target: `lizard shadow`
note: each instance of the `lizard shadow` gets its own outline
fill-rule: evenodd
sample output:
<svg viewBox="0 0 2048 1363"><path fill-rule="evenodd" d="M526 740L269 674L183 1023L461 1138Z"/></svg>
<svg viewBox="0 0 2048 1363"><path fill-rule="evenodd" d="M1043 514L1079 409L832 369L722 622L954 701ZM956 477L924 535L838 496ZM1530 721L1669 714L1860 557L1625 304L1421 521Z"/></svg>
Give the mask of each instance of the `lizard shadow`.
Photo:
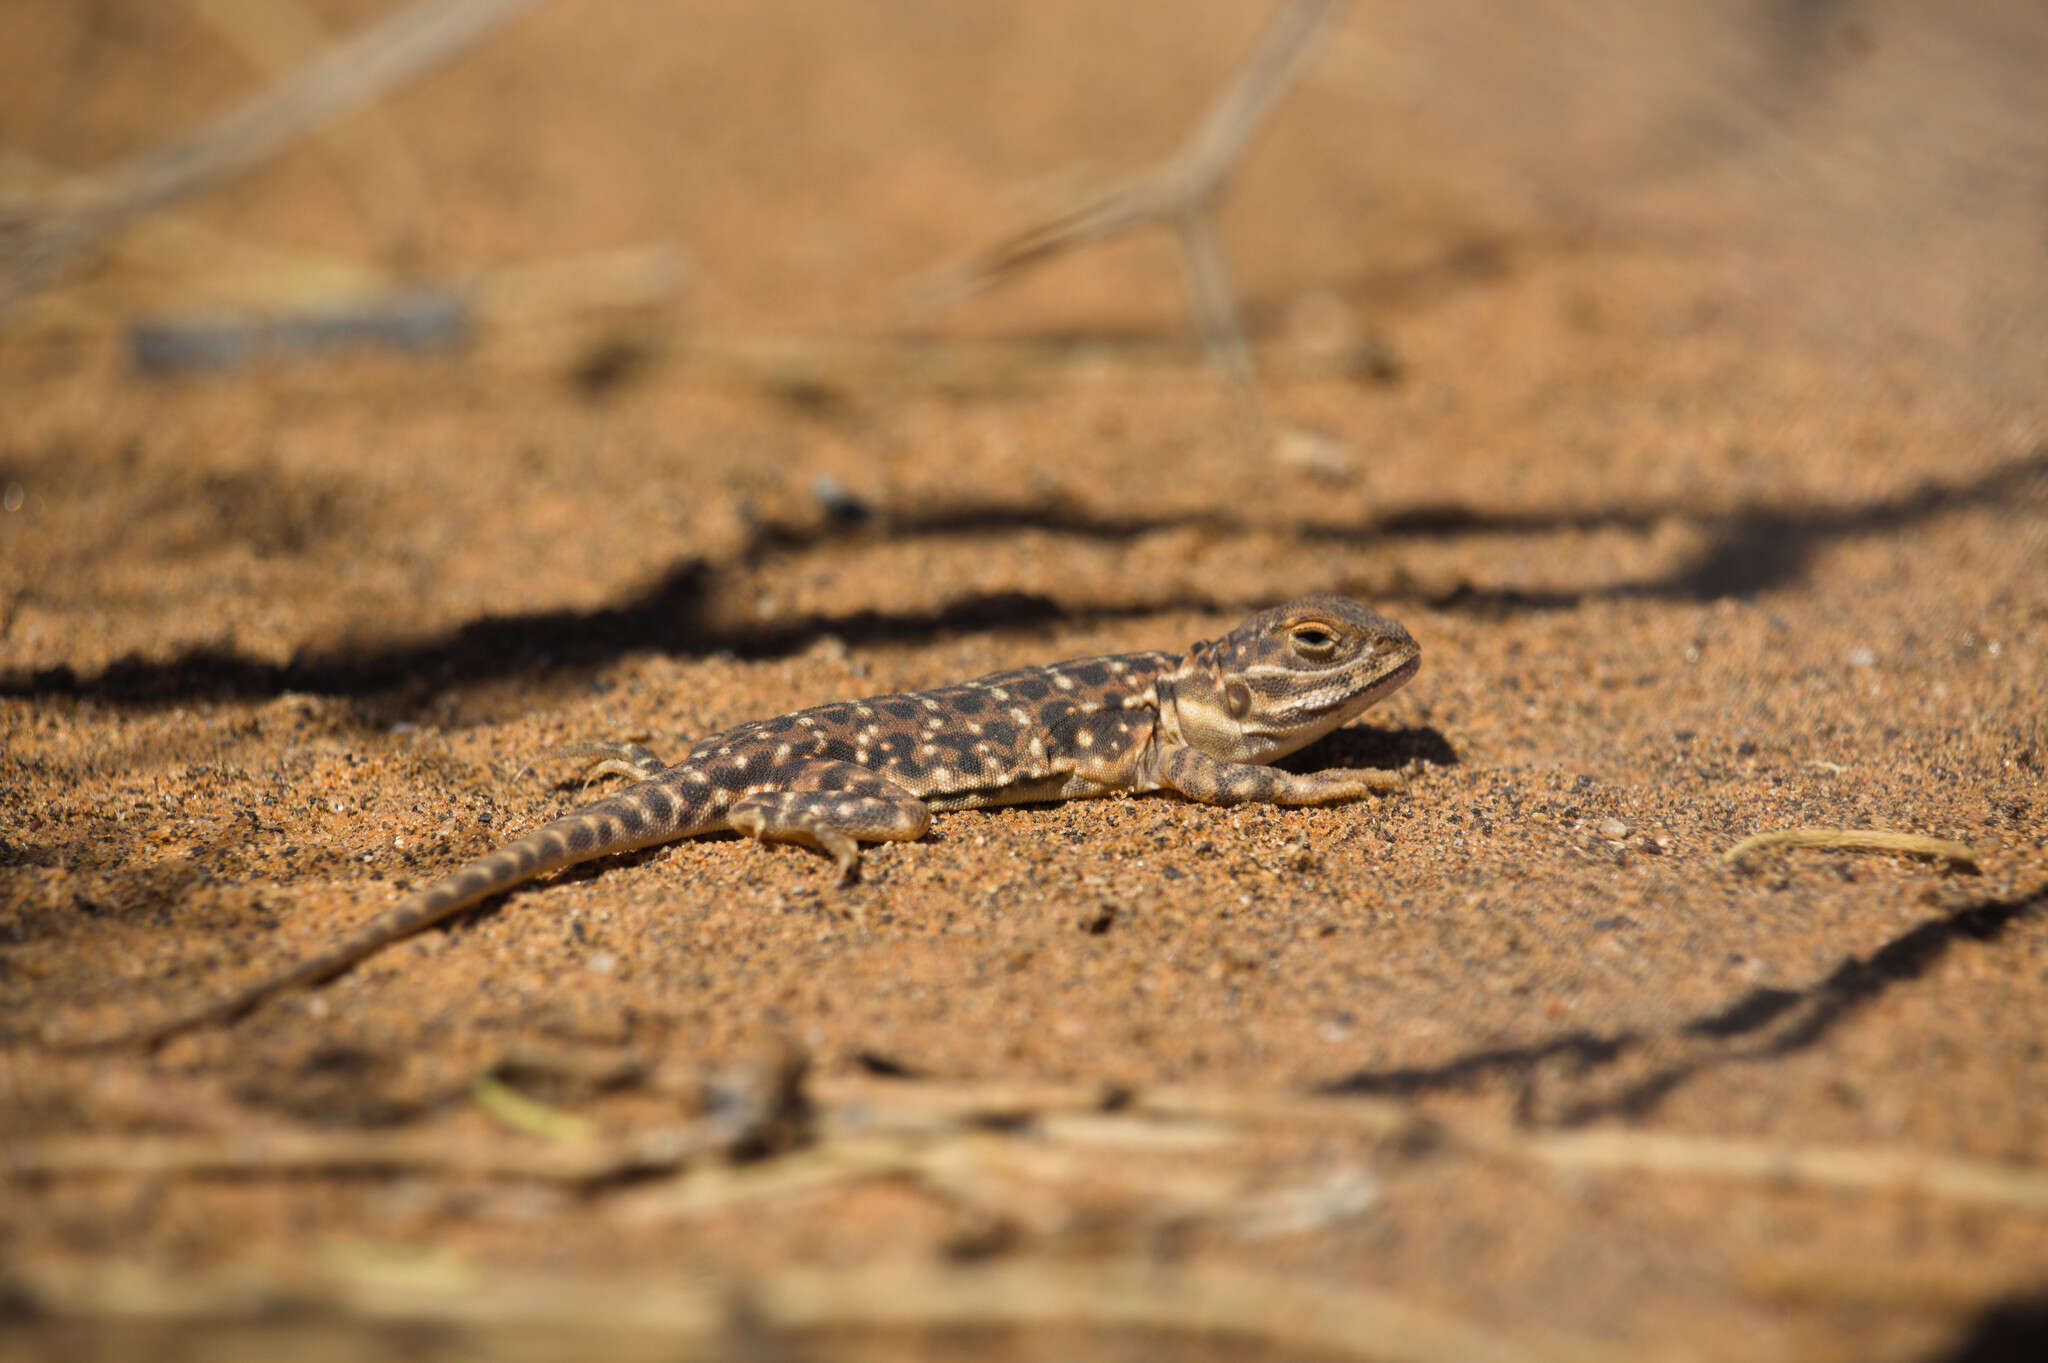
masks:
<svg viewBox="0 0 2048 1363"><path fill-rule="evenodd" d="M1336 731L1273 764L1279 769L1305 774L1323 769L1371 767L1397 769L1413 761L1433 766L1458 766L1460 758L1447 736L1433 726L1386 727L1367 724L1353 724ZM558 795L574 796L576 806L594 802L631 784L623 779L592 783L579 774L570 774L550 783L549 789ZM1064 801L1051 799L1027 804L1055 806Z"/></svg>
<svg viewBox="0 0 2048 1363"><path fill-rule="evenodd" d="M1393 728L1355 724L1330 734L1274 764L1277 768L1302 774L1329 768L1402 768L1412 761L1443 768L1459 765L1460 758L1447 736L1431 725Z"/></svg>
<svg viewBox="0 0 2048 1363"><path fill-rule="evenodd" d="M1324 1093L1410 1097L1440 1091L1472 1091L1497 1079L1514 1091L1518 1117L1526 1122L1570 1126L1608 1117L1641 1118L1694 1076L1723 1065L1766 1062L1807 1049L1894 988L1920 980L1961 943L1993 943L2014 926L2048 916L2048 884L2015 898L1980 900L1908 929L1868 954L1847 956L1829 973L1800 988L1757 987L1721 1007L1660 1030L1624 1030L1603 1034L1578 1029L1525 1045L1483 1048L1435 1065L1357 1071L1317 1086ZM1622 1063L1633 1058L1644 1062L1632 1068ZM1603 1087L1609 1068L1617 1072Z"/></svg>
<svg viewBox="0 0 2048 1363"><path fill-rule="evenodd" d="M2007 1363L2048 1358L2048 1290L2039 1288L2000 1299L1980 1309L1952 1344L1927 1357L1927 1363Z"/></svg>
<svg viewBox="0 0 2048 1363"><path fill-rule="evenodd" d="M2048 481L2048 446L1964 483L1929 482L1893 495L1845 505L1754 506L1703 514L1680 502L1546 510L1490 510L1450 505L1409 507L1351 523L1267 523L1229 513L1110 517L1054 503L958 505L882 516L828 517L814 527L762 526L728 565L688 556L614 606L485 616L423 640L300 654L281 664L227 647L201 646L165 659L124 658L83 676L66 665L0 674L0 696L88 698L112 704L153 707L200 699L272 698L292 691L365 700L364 719L380 724L418 712L430 698L452 689L511 678L548 677L568 685L628 653L725 654L752 660L790 657L829 635L852 645L916 643L954 633L1110 623L1173 611L1241 610L1271 603L1188 588L1122 603L1068 603L1039 592L1002 591L967 594L933 610L818 613L769 625L736 625L716 619L711 602L731 590L724 577L860 535L902 540L1010 533L1051 533L1119 544L1174 530L1280 535L1304 546L1614 529L1644 533L1676 516L1698 524L1705 543L1692 557L1654 576L1584 588L1535 590L1465 583L1435 594L1419 594L1397 566L1379 581L1305 582L1381 601L1416 601L1436 609L1485 617L1562 610L1605 599L1698 601L1752 596L1796 581L1816 553L1841 539L1899 530L1959 510L2042 500Z"/></svg>

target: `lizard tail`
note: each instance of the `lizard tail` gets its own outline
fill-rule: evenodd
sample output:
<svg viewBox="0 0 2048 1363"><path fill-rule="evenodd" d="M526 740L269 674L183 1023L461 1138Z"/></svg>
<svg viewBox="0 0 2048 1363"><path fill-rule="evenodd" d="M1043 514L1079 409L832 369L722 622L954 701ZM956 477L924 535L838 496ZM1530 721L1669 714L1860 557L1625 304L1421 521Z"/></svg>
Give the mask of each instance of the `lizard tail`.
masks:
<svg viewBox="0 0 2048 1363"><path fill-rule="evenodd" d="M629 852L703 829L683 825L675 796L650 780L571 813L468 864L408 896L334 944L216 1000L109 1038L83 1044L86 1050L117 1046L151 1047L181 1032L232 1020L278 993L327 979L389 945L534 878L599 857Z"/></svg>

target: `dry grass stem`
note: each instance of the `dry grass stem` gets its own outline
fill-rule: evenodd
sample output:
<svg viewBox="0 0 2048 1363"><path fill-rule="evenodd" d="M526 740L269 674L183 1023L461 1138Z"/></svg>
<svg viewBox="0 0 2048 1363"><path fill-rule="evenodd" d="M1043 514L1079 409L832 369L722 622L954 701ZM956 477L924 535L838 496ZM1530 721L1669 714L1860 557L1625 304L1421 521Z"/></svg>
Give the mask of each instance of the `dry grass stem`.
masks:
<svg viewBox="0 0 2048 1363"><path fill-rule="evenodd" d="M473 1082L471 1094L477 1106L505 1126L545 1140L571 1144L587 1143L594 1139L594 1129L588 1120L534 1100L487 1074Z"/></svg>

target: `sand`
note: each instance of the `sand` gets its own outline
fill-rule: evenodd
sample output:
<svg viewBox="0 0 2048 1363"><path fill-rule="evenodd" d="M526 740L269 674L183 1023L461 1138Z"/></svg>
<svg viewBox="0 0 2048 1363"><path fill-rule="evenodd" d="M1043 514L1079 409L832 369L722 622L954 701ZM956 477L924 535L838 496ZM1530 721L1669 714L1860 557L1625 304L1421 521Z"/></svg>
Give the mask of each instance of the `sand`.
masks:
<svg viewBox="0 0 2048 1363"><path fill-rule="evenodd" d="M551 1355L1142 1357L1446 1356L1773 1359L1992 1357L1998 1340L2042 1342L2048 1258L2048 439L2042 19L2024 4L1699 13L1344 10L1236 178L1220 218L1277 440L1247 445L1186 327L1172 237L1148 232L1067 259L903 331L899 285L1167 151L1258 30L1239 7L543 4L456 64L124 240L8 319L0 351L0 1332L20 1356ZM1156 796L941 816L923 842L874 848L847 889L816 854L715 836L567 872L382 954L337 980L146 1053L65 1054L44 1043L161 1015L319 945L426 879L587 798L557 743L633 737L666 754L742 719L1065 657L1185 644L1304 590L1345 591L1404 621L1424 650L1412 685L1289 765L1401 768L1403 793L1342 808L1218 810ZM257 70L195 6L0 6L0 142L79 173L228 106ZM126 320L316 295L334 275L469 286L498 301L469 345L442 354L355 353L164 378L137 374L121 343ZM761 1055L803 1056L814 1120L761 1138L767 1153L564 1176L531 1165L710 1121L762 1088ZM1722 855L1753 832L1803 826L1904 831L1968 844L1973 862L1824 848ZM657 243L687 262L680 292L605 305L588 253ZM551 261L570 301L503 302ZM339 30L377 7L312 6Z"/></svg>

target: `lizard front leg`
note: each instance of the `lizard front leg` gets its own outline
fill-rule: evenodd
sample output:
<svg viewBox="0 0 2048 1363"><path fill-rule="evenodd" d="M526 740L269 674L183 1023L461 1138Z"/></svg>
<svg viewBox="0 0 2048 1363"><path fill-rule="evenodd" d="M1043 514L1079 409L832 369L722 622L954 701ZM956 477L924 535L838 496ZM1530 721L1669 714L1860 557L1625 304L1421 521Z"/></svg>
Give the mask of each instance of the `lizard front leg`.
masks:
<svg viewBox="0 0 2048 1363"><path fill-rule="evenodd" d="M930 824L931 808L914 794L877 773L853 763L818 762L802 771L788 788L755 791L736 800L726 816L733 830L761 840L793 842L814 847L834 857L841 880L851 880L859 859L858 841L911 841L923 836Z"/></svg>
<svg viewBox="0 0 2048 1363"><path fill-rule="evenodd" d="M1263 803L1286 805L1313 805L1355 800L1369 793L1385 793L1400 789L1402 781L1397 773L1368 769L1336 769L1306 774L1291 773L1264 766L1222 761L1194 747L1178 746L1168 748L1157 760L1156 776L1161 785L1199 802L1220 805Z"/></svg>
<svg viewBox="0 0 2048 1363"><path fill-rule="evenodd" d="M638 744L622 742L581 742L555 746L550 751L553 755L601 759L585 770L584 781L586 788L601 776L615 774L636 781L652 779L666 769L669 764L652 751Z"/></svg>

